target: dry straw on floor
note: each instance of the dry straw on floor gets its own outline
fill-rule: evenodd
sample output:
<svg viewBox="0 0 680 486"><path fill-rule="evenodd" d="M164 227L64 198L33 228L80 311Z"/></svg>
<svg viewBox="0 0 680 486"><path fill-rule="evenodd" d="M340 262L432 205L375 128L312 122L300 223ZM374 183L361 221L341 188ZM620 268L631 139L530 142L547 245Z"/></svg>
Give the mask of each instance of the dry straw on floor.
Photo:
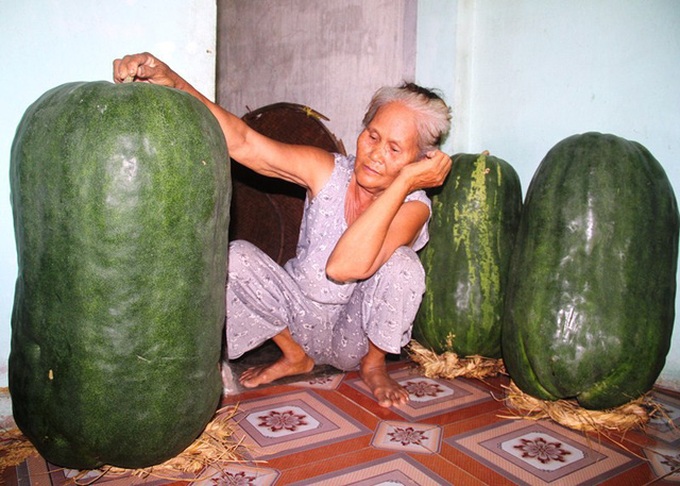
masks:
<svg viewBox="0 0 680 486"><path fill-rule="evenodd" d="M568 400L546 401L535 398L525 393L512 382L507 388L505 401L508 407L516 412L516 416L508 417L534 420L549 419L568 428L585 432L593 432L604 435L615 432L623 434L628 431L635 428L642 428L654 417L663 415L663 407L654 401L649 394L615 408L604 410L589 410L582 407L574 400Z"/></svg>
<svg viewBox="0 0 680 486"><path fill-rule="evenodd" d="M454 379L459 377L472 378L481 380L506 373L502 360L484 357L478 355L461 358L453 351L449 351L439 354L426 348L413 339L409 346L409 356L415 363L419 364L424 375L429 378L435 378ZM446 348L452 349L453 336L448 336Z"/></svg>
<svg viewBox="0 0 680 486"><path fill-rule="evenodd" d="M9 467L14 467L22 463L29 457L39 455L34 447L18 429L14 428L9 430L3 430L0 436L0 472Z"/></svg>
<svg viewBox="0 0 680 486"><path fill-rule="evenodd" d="M606 435L612 433L624 433L635 428L643 428L653 417L664 416L663 407L654 401L649 394L612 409L598 411L585 409L574 400L545 401L533 397L525 393L511 381L504 400L509 409L516 413L511 418L536 420L547 419L574 430L596 433ZM460 377L481 379L506 373L502 360L475 356L460 358L456 353L449 351L438 354L413 340L409 347L409 357L419 365L423 374L430 378L454 379ZM446 348L452 349L453 336L448 336Z"/></svg>
<svg viewBox="0 0 680 486"><path fill-rule="evenodd" d="M190 482L206 479L201 477L193 479L187 478L187 474L195 476L210 468L220 470L229 464L243 461L243 447L240 441L235 440L233 436L234 431L231 420L236 413L238 407L228 407L217 411L215 418L207 426L199 438L180 454L159 465L140 469L128 469L113 467L103 467L93 475L91 471L83 471L74 478L75 484L91 484L105 476L132 476L145 478L150 476L163 479ZM25 436L17 429L2 432L0 439L0 470L19 465L31 456L38 456L38 453Z"/></svg>

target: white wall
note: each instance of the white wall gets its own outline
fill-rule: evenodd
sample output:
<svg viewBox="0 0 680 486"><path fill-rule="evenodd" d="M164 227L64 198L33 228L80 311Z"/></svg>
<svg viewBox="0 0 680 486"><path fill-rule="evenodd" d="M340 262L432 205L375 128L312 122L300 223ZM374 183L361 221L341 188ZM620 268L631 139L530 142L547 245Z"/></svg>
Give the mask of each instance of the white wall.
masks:
<svg viewBox="0 0 680 486"><path fill-rule="evenodd" d="M459 4L458 0L420 0L418 4L417 16L416 81L424 87L437 89L450 107L457 113L456 78L458 58L457 53L457 30L466 31L466 26L458 24ZM461 128L459 123L454 123L450 135L442 145L442 150L450 154L454 153L454 140L460 140L459 135Z"/></svg>
<svg viewBox="0 0 680 486"><path fill-rule="evenodd" d="M17 268L8 174L11 145L17 125L26 108L48 89L66 82L81 81L110 80L113 59L129 53L147 50L155 53L184 75L192 83L210 97L214 97L215 35L215 0L71 0L64 2L53 0L34 0L26 1L0 0L0 87L2 94L0 101L0 387L7 384L7 361L10 343L10 322Z"/></svg>
<svg viewBox="0 0 680 486"><path fill-rule="evenodd" d="M608 132L643 143L664 167L679 197L680 195L680 3L676 0L514 0L421 0L419 4L417 80L423 84L441 84L452 94L455 117L451 152L478 152L487 150L511 163L519 174L525 191L534 172L545 154L554 144L572 134L590 131ZM680 331L676 328L671 351L660 379L661 384L680 390ZM432 32L448 33L438 42L455 46L453 50L424 48L432 42ZM447 62L455 68L454 79L435 67Z"/></svg>

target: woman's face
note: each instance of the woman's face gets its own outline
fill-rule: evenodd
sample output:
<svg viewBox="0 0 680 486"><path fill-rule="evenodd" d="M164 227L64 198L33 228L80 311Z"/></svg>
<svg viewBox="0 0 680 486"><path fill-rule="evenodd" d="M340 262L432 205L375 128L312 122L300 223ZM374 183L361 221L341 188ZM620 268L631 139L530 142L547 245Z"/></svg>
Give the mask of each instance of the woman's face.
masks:
<svg viewBox="0 0 680 486"><path fill-rule="evenodd" d="M369 190L383 190L391 184L404 166L417 160L419 154L418 143L418 134L415 119L416 115L413 110L398 102L392 102L380 108L375 115L373 119L358 137L356 159L354 172L359 185Z"/></svg>

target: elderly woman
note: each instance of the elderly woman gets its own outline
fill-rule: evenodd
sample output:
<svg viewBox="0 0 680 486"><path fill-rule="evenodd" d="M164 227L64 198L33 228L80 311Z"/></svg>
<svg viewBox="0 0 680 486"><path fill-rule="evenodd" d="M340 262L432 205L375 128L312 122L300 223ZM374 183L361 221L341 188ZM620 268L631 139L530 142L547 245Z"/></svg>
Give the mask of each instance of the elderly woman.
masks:
<svg viewBox="0 0 680 486"><path fill-rule="evenodd" d="M385 407L406 403L409 394L388 375L385 359L387 353L398 353L410 338L412 324L424 291L424 271L415 252L426 244L431 205L423 189L442 185L450 169L451 159L437 148L450 127L450 110L438 96L411 83L398 88L382 88L374 95L363 121L364 127L358 138L355 158L332 154L314 147L282 144L249 128L243 121L207 99L165 64L148 53L125 56L114 61L114 82L130 79L173 87L191 93L208 107L220 123L232 157L262 175L280 178L300 185L308 191L296 255L281 268L259 249L244 241L233 241L230 246L227 291L226 347L231 360L271 338L283 352L276 362L248 369L239 378L244 387L254 387L287 376L309 372L317 364L329 364L343 370L357 369L379 404Z"/></svg>

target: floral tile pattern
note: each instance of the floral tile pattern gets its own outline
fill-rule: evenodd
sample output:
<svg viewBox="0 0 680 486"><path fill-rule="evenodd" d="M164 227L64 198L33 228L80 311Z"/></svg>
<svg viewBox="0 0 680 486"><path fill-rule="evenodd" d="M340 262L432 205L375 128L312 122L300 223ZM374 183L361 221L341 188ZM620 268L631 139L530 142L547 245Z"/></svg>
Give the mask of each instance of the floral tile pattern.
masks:
<svg viewBox="0 0 680 486"><path fill-rule="evenodd" d="M273 469L262 467L256 467L238 464L235 464L218 471L211 469L203 473L203 477L212 474L209 478L198 482L194 483L195 486L270 486L276 483L279 476L279 472Z"/></svg>
<svg viewBox="0 0 680 486"><path fill-rule="evenodd" d="M434 379L414 374L413 370L403 369L390 373L390 376L404 387L409 393L409 403L393 408L394 412L408 420L414 421L421 420L481 404L481 403L494 401L489 391L477 386L470 381L462 380L456 380ZM371 396L370 389L359 379L347 380L350 385L366 395Z"/></svg>
<svg viewBox="0 0 680 486"><path fill-rule="evenodd" d="M439 452L440 446L441 428L435 425L390 421L386 421L379 424L371 443L375 447L390 450L399 451L432 454Z"/></svg>
<svg viewBox="0 0 680 486"><path fill-rule="evenodd" d="M344 413L315 395L310 391L302 391L239 403L239 411L235 418L238 422L237 428L244 437L244 445L253 451L253 455L263 460L319 446L341 439L346 439L368 434L369 430Z"/></svg>
<svg viewBox="0 0 680 486"><path fill-rule="evenodd" d="M657 476L669 482L680 483L680 450L660 447L653 450L646 450L645 455L649 461L650 465Z"/></svg>
<svg viewBox="0 0 680 486"><path fill-rule="evenodd" d="M198 486L345 485L436 485L461 484L466 486L499 485L605 485L680 484L680 394L654 393L664 412L644 428L614 439L572 431L549 421L510 419L514 415L503 403L504 387L510 382L506 376L485 382L460 378L453 380L435 379L421 376L410 362L399 362L389 367L391 376L408 390L411 399L405 406L385 408L379 406L356 372L338 373L321 368L308 376L224 396L222 406L237 406L237 413L231 418L235 441L240 441L246 456L243 461L226 464L219 468L210 467L196 474L183 473L174 478L138 477L128 473L104 474L100 471L81 472L55 467L36 455L0 474L0 482L9 486L64 486L75 483L108 486L144 485L149 486L184 486L191 480Z"/></svg>
<svg viewBox="0 0 680 486"><path fill-rule="evenodd" d="M517 458L536 469L553 472L562 469L567 465L576 463L584 459L585 455L582 450L572 446L549 434L538 432L530 432L528 434L500 443L501 450L510 455Z"/></svg>
<svg viewBox="0 0 680 486"><path fill-rule="evenodd" d="M437 486L448 484L446 480L430 471L406 455L402 454L396 454L385 459L361 464L330 474L323 475L309 480L293 483L296 486L328 485L332 484L337 485L368 486L377 485L430 486Z"/></svg>
<svg viewBox="0 0 680 486"><path fill-rule="evenodd" d="M294 386L328 390L336 390L344 378L344 373L337 373L335 374L325 374L318 376L314 376L307 380L303 380L291 383Z"/></svg>
<svg viewBox="0 0 680 486"><path fill-rule="evenodd" d="M652 418L647 426L647 434L667 444L671 444L675 446L680 446L680 435L677 430L680 430L680 398L672 397L666 394L659 393L655 393L653 397L656 403L662 407L661 413Z"/></svg>
<svg viewBox="0 0 680 486"><path fill-rule="evenodd" d="M640 463L640 459L625 451L618 451L602 442L595 444L580 434L549 422L532 423L511 420L449 438L444 441L472 456L481 463L520 484L564 484L575 485L583 483L577 479L587 471L588 481L612 477Z"/></svg>

